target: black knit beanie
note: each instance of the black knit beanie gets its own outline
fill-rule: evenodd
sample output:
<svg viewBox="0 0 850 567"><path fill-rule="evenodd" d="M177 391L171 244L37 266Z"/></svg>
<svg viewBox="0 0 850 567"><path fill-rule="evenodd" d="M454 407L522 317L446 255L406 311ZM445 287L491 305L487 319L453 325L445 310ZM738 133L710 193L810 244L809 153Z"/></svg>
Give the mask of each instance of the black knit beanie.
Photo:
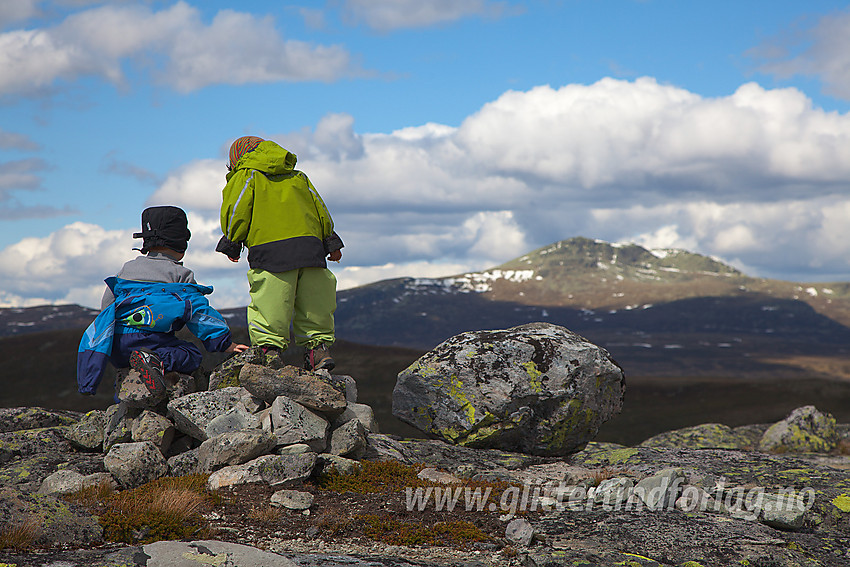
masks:
<svg viewBox="0 0 850 567"><path fill-rule="evenodd" d="M188 228L187 214L181 209L173 206L158 206L148 208L143 211L141 216L142 232L132 234L134 238L143 238L143 246L140 251L145 255L152 247L163 246L178 252L185 252L191 233Z"/></svg>

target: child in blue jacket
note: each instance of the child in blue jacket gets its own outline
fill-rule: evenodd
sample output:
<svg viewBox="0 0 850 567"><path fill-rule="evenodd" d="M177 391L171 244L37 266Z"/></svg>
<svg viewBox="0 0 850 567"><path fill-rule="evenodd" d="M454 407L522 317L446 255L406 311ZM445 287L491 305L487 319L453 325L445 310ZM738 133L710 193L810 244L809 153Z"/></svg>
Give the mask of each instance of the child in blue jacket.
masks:
<svg viewBox="0 0 850 567"><path fill-rule="evenodd" d="M165 390L164 375L169 370L189 375L201 365L202 354L194 344L177 338L174 333L184 326L203 342L205 348L211 352L241 353L248 349L246 345L233 343L228 325L217 311L209 305L206 295L213 291L212 287L197 284L192 271L184 267L181 262L191 236L185 212L176 206L149 207L142 212L142 232L133 234L134 238L143 238L142 255L126 263L116 275L105 280L108 286L102 299L101 312L85 332L78 349L77 370L78 390L83 394L95 394L108 361L118 368L130 367L137 371L150 391L155 394Z"/></svg>

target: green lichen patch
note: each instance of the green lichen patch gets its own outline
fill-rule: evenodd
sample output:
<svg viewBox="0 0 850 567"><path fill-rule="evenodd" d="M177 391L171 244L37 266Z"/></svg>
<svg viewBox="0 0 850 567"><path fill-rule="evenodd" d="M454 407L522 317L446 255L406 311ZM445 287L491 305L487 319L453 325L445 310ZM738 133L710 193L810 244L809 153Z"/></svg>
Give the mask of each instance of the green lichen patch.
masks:
<svg viewBox="0 0 850 567"><path fill-rule="evenodd" d="M850 513L850 494L842 493L831 500L831 503L843 513Z"/></svg>
<svg viewBox="0 0 850 567"><path fill-rule="evenodd" d="M613 466L621 466L634 464L640 460L640 452L637 448L623 447L625 448L607 449L599 451L593 451L588 454L584 451L576 454L575 460L586 466L592 467Z"/></svg>
<svg viewBox="0 0 850 567"><path fill-rule="evenodd" d="M542 374L533 361L528 361L522 364L526 371L529 377L529 388L536 393L542 393L543 389L541 380Z"/></svg>
<svg viewBox="0 0 850 567"><path fill-rule="evenodd" d="M565 411L561 413L562 417L558 423L550 424L551 432L540 439L547 448L549 454L557 454L567 451L575 450L577 444L592 436L593 430L598 418L596 412L584 406L579 400L569 399L563 403Z"/></svg>

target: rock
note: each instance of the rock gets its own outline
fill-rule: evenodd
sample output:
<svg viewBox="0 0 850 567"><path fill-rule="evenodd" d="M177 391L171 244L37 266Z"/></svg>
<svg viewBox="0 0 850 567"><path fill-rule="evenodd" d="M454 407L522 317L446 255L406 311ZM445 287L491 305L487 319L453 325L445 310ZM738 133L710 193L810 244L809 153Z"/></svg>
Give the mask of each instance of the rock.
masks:
<svg viewBox="0 0 850 567"><path fill-rule="evenodd" d="M526 519L518 518L514 518L507 524L505 532L505 538L512 543L526 548L532 541L534 534L534 530L531 524Z"/></svg>
<svg viewBox="0 0 850 567"><path fill-rule="evenodd" d="M715 448L730 449L747 449L753 446L753 439L745 433L734 430L728 426L716 423L708 423L661 433L642 442L640 446L645 447L703 449Z"/></svg>
<svg viewBox="0 0 850 567"><path fill-rule="evenodd" d="M794 410L783 420L771 426L764 434L759 443L759 450L767 452L787 452L796 453L815 452L824 453L832 451L838 445L839 439L835 418L831 414L819 412L814 406L804 406Z"/></svg>
<svg viewBox="0 0 850 567"><path fill-rule="evenodd" d="M241 386L239 379L240 371L245 364L266 365L266 358L261 348L257 346L253 346L244 352L235 355L227 359L221 364L210 374L209 381L209 390L216 390L228 387Z"/></svg>
<svg viewBox="0 0 850 567"><path fill-rule="evenodd" d="M345 398L348 404L358 403L358 390L356 382L353 377L346 375L334 375L331 377L335 380L344 382L344 388Z"/></svg>
<svg viewBox="0 0 850 567"><path fill-rule="evenodd" d="M84 476L76 471L67 469L61 469L44 479L37 494L68 494L79 491L82 488Z"/></svg>
<svg viewBox="0 0 850 567"><path fill-rule="evenodd" d="M260 419L254 414L249 412L243 403L239 403L236 407L232 408L223 414L215 417L209 423L205 429L205 433L208 438L214 437L223 433L232 432L245 429L257 429L261 428Z"/></svg>
<svg viewBox="0 0 850 567"><path fill-rule="evenodd" d="M282 446L278 447L276 453L281 455L286 454L299 454L303 453L314 452L312 448L308 445L303 443L297 443L295 444Z"/></svg>
<svg viewBox="0 0 850 567"><path fill-rule="evenodd" d="M132 441L132 421L139 415L140 410L136 408L132 408L124 403L120 403L109 406L105 411L105 417L103 451L107 453L113 445Z"/></svg>
<svg viewBox="0 0 850 567"><path fill-rule="evenodd" d="M367 442L365 429L362 423L358 419L353 419L332 432L331 436L329 452L335 455L344 456L354 459L358 459L363 457L366 451Z"/></svg>
<svg viewBox="0 0 850 567"><path fill-rule="evenodd" d="M227 567L298 567L298 565L283 555L241 544L210 540L185 542L171 541L161 541L146 545L132 558L133 562L119 563L123 565L138 565L137 558L143 558L144 564L149 566L190 567L216 566Z"/></svg>
<svg viewBox="0 0 850 567"><path fill-rule="evenodd" d="M198 456L199 448L195 448L175 455L167 459L168 471L170 476L183 476L200 473L202 472Z"/></svg>
<svg viewBox="0 0 850 567"><path fill-rule="evenodd" d="M32 429L61 426L72 426L79 421L81 414L70 410L55 410L38 407L0 407L0 433Z"/></svg>
<svg viewBox="0 0 850 567"><path fill-rule="evenodd" d="M164 381L166 386L167 398L170 400L182 397L191 393L198 391L197 382L194 376L176 372L167 372L164 377Z"/></svg>
<svg viewBox="0 0 850 567"><path fill-rule="evenodd" d="M167 454L175 435L175 428L172 422L165 417L149 410L145 410L132 422L131 429L131 439L135 442L139 442L150 441L158 448L163 455Z"/></svg>
<svg viewBox="0 0 850 567"><path fill-rule="evenodd" d="M777 529L793 531L801 529L804 525L806 514L808 509L803 500L796 495L764 493L758 511L758 519L761 523Z"/></svg>
<svg viewBox="0 0 850 567"><path fill-rule="evenodd" d="M461 479L451 474L432 467L425 467L417 473L417 478L427 481L443 484L451 484L462 483Z"/></svg>
<svg viewBox="0 0 850 567"><path fill-rule="evenodd" d="M305 510L310 508L313 504L314 498L312 493L300 491L283 489L276 492L271 496L271 505L293 510Z"/></svg>
<svg viewBox="0 0 850 567"><path fill-rule="evenodd" d="M239 387L227 387L213 391L196 392L168 402L168 415L173 421L179 430L201 441L208 439L206 429L215 418L226 413L240 402L244 404L245 390Z"/></svg>
<svg viewBox="0 0 850 567"><path fill-rule="evenodd" d="M149 441L134 443L120 443L113 446L104 458L104 464L107 469L118 481L123 488L132 488L164 476L168 473L168 464L164 457L157 447Z"/></svg>
<svg viewBox="0 0 850 567"><path fill-rule="evenodd" d="M355 460L346 458L339 456L325 453L320 455L319 456L319 464L321 465L323 473L329 473L333 471L343 475L352 474L356 471L359 466L359 462Z"/></svg>
<svg viewBox="0 0 850 567"><path fill-rule="evenodd" d="M393 460L408 464L411 462L404 454L404 446L397 440L387 435L379 434L367 433L367 449L364 458L375 461L386 460Z"/></svg>
<svg viewBox="0 0 850 567"><path fill-rule="evenodd" d="M606 351L564 328L544 323L532 323L505 330L467 332L445 341L399 374L393 393L393 415L422 431L454 444L477 448L495 448L537 455L562 456L578 451L597 434L600 425L619 412L622 406L625 386L624 373Z"/></svg>
<svg viewBox="0 0 850 567"><path fill-rule="evenodd" d="M221 434L208 439L201 444L197 452L199 466L201 471L209 472L227 465L236 465L244 463L267 453L277 445L277 440L272 433L261 430L240 430Z"/></svg>
<svg viewBox="0 0 850 567"><path fill-rule="evenodd" d="M345 393L327 381L320 379L317 373L312 373L293 366L286 366L277 370L254 364L245 364L240 371L239 380L241 385L258 398L270 403L281 396L285 396L312 410L334 416L342 413L346 406Z"/></svg>
<svg viewBox="0 0 850 567"><path fill-rule="evenodd" d="M317 456L314 452L303 454L281 455L269 455L263 456L241 465L227 466L211 474L208 480L207 485L210 490L217 490L224 487L255 482L265 482L272 486L295 481L303 481L311 475L317 462Z"/></svg>
<svg viewBox="0 0 850 567"><path fill-rule="evenodd" d="M279 445L288 445L302 443L309 445L315 452L323 452L327 446L330 424L325 418L291 399L284 396L278 396L271 405L271 416L273 429Z"/></svg>
<svg viewBox="0 0 850 567"><path fill-rule="evenodd" d="M111 474L107 473L95 473L88 475L83 475L71 469L61 469L44 479L37 493L42 494L63 495L75 493L85 488L97 486L103 484L109 484L114 488L118 488Z"/></svg>
<svg viewBox="0 0 850 567"><path fill-rule="evenodd" d="M349 402L345 410L337 418L332 425L334 429L338 428L349 421L355 419L359 421L368 433L379 433L379 427L374 415L374 411L369 405Z"/></svg>
<svg viewBox="0 0 850 567"><path fill-rule="evenodd" d="M0 464L20 458L35 457L42 457L46 454L71 450L71 444L66 440L67 426L62 426L0 433Z"/></svg>
<svg viewBox="0 0 850 567"><path fill-rule="evenodd" d="M679 495L684 479L682 470L677 468L667 468L639 481L633 490L634 497L638 498L652 511L665 510L674 507Z"/></svg>
<svg viewBox="0 0 850 567"><path fill-rule="evenodd" d="M0 534L15 528L29 530L32 534L34 543L41 546L52 546L73 544L74 546L96 544L102 542L103 530L96 518L75 508L63 500L47 494L26 494L9 487L0 487ZM5 559L6 549L2 555Z"/></svg>
<svg viewBox="0 0 850 567"><path fill-rule="evenodd" d="M83 450L100 451L102 450L104 439L104 432L106 420L106 413L101 410L92 410L84 415L81 419L69 427L66 437L74 446Z"/></svg>
<svg viewBox="0 0 850 567"><path fill-rule="evenodd" d="M602 505L604 510L618 507L628 499L632 494L635 485L633 479L622 477L617 477L604 480L595 488L594 497L595 502Z"/></svg>
<svg viewBox="0 0 850 567"><path fill-rule="evenodd" d="M139 408L154 408L166 399L168 394L167 389L161 389L155 394L150 391L145 385L140 375L137 370L126 368L128 369L119 369L116 376L117 390L117 396L119 403L125 403L128 407Z"/></svg>

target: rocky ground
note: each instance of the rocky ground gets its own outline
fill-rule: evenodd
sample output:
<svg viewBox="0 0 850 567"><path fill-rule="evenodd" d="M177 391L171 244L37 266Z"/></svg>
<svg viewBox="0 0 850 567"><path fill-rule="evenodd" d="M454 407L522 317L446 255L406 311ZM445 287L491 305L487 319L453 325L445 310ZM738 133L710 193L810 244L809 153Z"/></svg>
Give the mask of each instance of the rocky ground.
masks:
<svg viewBox="0 0 850 567"><path fill-rule="evenodd" d="M591 443L582 451L563 459L457 447L437 440L401 440L373 433L365 462L394 455L396 461L428 467L418 474L436 487L490 487L495 491L479 512L462 495L452 511L438 510L433 498L423 507L408 504L406 491L363 494L322 489L314 477L286 485L315 497L307 511L270 507L270 497L282 487L255 482L218 489L219 501L203 512L209 526L197 538L223 547L186 542L167 549L164 543L115 544L102 541L89 512L47 494L37 494L45 478L63 467L85 474L104 473L103 454L75 450L63 436L81 414L26 408L2 409L0 449L0 525L9 530L8 520L22 508L40 518L42 534L27 550L0 550L0 563L23 566L124 565L180 565L176 558L196 554L192 564L369 566L578 565L761 566L850 565L850 457L843 455L840 442L828 452L770 453L756 450L768 426L730 429L713 424L660 436L635 447ZM422 526L464 520L486 535L479 541L401 545L371 533L363 519L367 514ZM765 496L784 492L799 498L801 504L778 507L780 514L769 515ZM641 485L657 506L634 497ZM267 555L250 558L243 547ZM840 437L848 428L837 426Z"/></svg>
<svg viewBox="0 0 850 567"><path fill-rule="evenodd" d="M599 424L622 406L623 372L611 362L609 380L599 373L608 355L580 339L537 325L466 337L459 355L413 365L403 397L411 415L445 422L420 425L439 439L410 439L379 433L372 408L357 401L357 382L351 377L304 371L256 348L226 360L208 376L166 375L163 387L149 390L132 371L119 375L116 405L85 413L28 407L0 409L0 566L221 566L238 567L345 566L394 567L615 565L636 566L847 566L850 559L850 428L812 406L799 407L778 423L735 427L711 423L657 435L634 446L592 442Z"/></svg>

